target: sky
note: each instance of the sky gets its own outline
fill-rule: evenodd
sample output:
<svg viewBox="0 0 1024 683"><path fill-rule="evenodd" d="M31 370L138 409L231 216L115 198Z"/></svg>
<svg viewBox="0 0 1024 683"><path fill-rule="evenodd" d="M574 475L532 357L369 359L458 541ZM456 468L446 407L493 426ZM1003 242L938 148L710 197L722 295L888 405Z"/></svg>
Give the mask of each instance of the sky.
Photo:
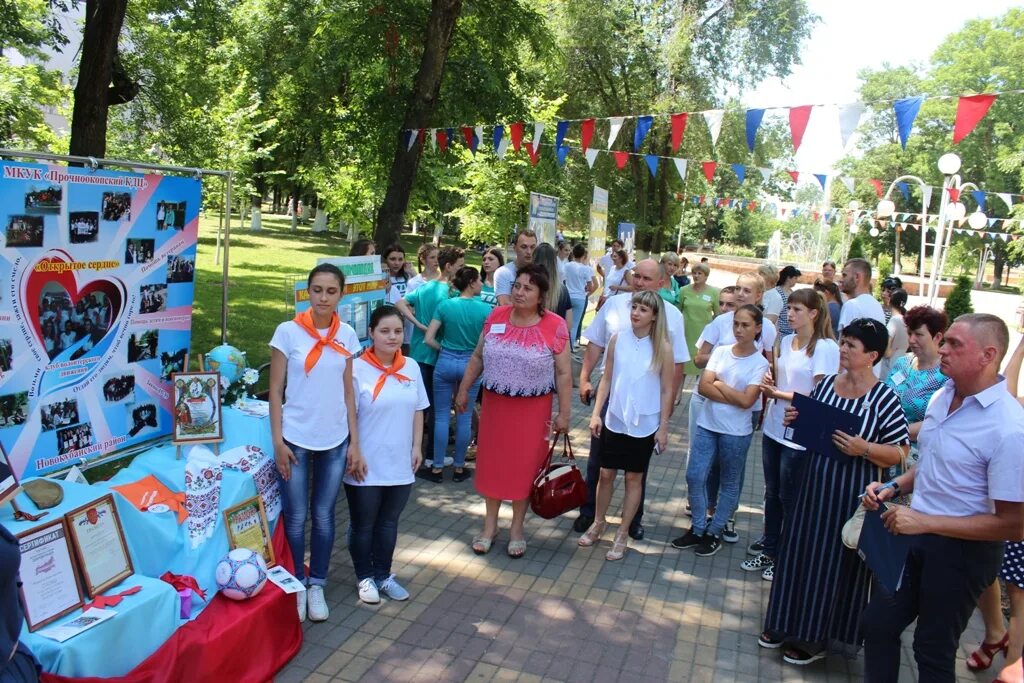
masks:
<svg viewBox="0 0 1024 683"><path fill-rule="evenodd" d="M949 0L808 0L810 10L821 18L801 52L801 62L786 79L768 78L755 89L740 96L743 104L753 108L810 104L843 104L857 101L858 71L865 68L878 69L885 61L896 67L914 62L925 65L946 35L958 31L970 19L998 17L1021 3L1008 0L972 0L968 2ZM833 163L843 156L835 107L815 107L796 160L800 171L829 173ZM786 112L769 112L770 115L786 117Z"/></svg>

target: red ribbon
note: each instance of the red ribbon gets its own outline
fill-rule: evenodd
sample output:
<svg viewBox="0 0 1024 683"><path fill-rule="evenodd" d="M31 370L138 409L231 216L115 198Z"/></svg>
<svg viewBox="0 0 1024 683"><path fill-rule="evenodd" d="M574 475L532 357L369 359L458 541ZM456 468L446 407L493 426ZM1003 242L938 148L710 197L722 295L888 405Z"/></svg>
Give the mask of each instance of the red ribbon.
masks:
<svg viewBox="0 0 1024 683"><path fill-rule="evenodd" d="M180 575L174 574L168 571L161 575L160 579L172 585L175 589L179 591L187 588L190 589L203 600L206 600L205 592L202 590L194 577L187 575Z"/></svg>
<svg viewBox="0 0 1024 683"><path fill-rule="evenodd" d="M84 606L83 609L93 608L102 609L118 605L124 597L138 593L142 590L142 586L135 586L119 593L108 595L102 595L98 596Z"/></svg>

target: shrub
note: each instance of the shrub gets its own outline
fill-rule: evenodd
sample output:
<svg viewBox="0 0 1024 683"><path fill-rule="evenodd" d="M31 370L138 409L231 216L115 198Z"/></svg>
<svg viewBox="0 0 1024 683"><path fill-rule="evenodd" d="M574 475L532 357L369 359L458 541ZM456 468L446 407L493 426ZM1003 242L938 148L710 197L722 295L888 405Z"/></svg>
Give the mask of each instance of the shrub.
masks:
<svg viewBox="0 0 1024 683"><path fill-rule="evenodd" d="M858 234L853 238L848 251L846 259L848 260L854 258L864 258L864 251L860 235Z"/></svg>
<svg viewBox="0 0 1024 683"><path fill-rule="evenodd" d="M944 309L947 316L951 323L960 315L974 312L971 300L972 283L969 277L965 276L959 276L953 289L946 299Z"/></svg>

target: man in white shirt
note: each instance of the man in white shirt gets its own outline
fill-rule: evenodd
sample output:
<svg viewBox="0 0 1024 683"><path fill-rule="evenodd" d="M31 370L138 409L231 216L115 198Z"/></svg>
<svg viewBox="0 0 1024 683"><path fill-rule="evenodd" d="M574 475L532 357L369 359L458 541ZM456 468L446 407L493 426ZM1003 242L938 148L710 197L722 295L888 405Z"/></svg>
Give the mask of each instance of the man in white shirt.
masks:
<svg viewBox="0 0 1024 683"><path fill-rule="evenodd" d="M999 575L1005 542L1024 539L1024 462L1019 455L1024 438L1024 409L1010 393L998 369L1010 343L1007 327L1000 318L987 314L968 314L958 317L946 333L940 352L942 370L950 379L931 399L918 438L921 456L915 468L890 482L894 487L879 491L879 481L868 485L864 505L871 508L898 495L913 493L911 507L893 505L881 516L889 532L912 537L900 588L892 596L877 592L861 618L865 644L866 680L876 682L898 681L902 631L917 619L913 644L919 680L942 683L955 681L955 662L960 638L983 590Z"/></svg>
<svg viewBox="0 0 1024 683"><path fill-rule="evenodd" d="M842 306L838 326L840 336L844 327L854 320L861 318L870 318L878 321L884 326L886 322L884 312L881 305L871 294L872 270L871 265L867 260L860 258L854 258L847 261L844 265L840 287L842 291L848 298ZM876 364L873 369L876 377L880 375L880 364Z"/></svg>
<svg viewBox="0 0 1024 683"><path fill-rule="evenodd" d="M632 296L623 295L609 299L583 333L588 342L582 365L579 386L579 393L582 403L589 405L594 391L590 375L599 362L603 372L605 351L613 335L632 329L630 317L632 306ZM681 382L686 364L690 357L686 342L683 318L677 307L667 304L663 309L670 341L672 346L675 369L673 380L673 397ZM574 530L585 532L593 521L596 486L600 476L600 462L601 443L599 438L592 438L587 468L587 477L589 493L588 500L580 509L580 515L574 524ZM663 265L652 259L646 259L637 264L634 271L633 285L635 291L650 291L656 293L667 283L667 274ZM629 535L636 540L642 539L645 533L642 525L643 509L643 497L629 530Z"/></svg>
<svg viewBox="0 0 1024 683"><path fill-rule="evenodd" d="M518 232L514 244L515 260L507 263L495 271L494 280L495 294L499 305L510 305L512 287L519 269L531 263L533 259L533 253L538 243L538 238L534 231L528 229Z"/></svg>

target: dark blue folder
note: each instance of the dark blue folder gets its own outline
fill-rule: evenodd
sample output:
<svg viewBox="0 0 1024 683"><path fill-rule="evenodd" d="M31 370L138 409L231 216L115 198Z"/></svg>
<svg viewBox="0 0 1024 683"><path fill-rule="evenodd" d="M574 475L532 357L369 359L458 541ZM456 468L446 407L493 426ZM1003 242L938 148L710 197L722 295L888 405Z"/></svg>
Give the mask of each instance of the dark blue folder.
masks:
<svg viewBox="0 0 1024 683"><path fill-rule="evenodd" d="M792 405L799 412L796 420L790 424L786 432L787 439L812 451L833 457L846 460L850 457L835 448L832 439L833 434L837 429L850 434L859 434L862 423L860 416L840 409L799 393L794 393Z"/></svg>
<svg viewBox="0 0 1024 683"><path fill-rule="evenodd" d="M867 510L858 545L858 554L872 572L879 585L890 595L894 594L900 586L911 542L911 536L894 535L885 528L881 516L884 508L880 507L876 511Z"/></svg>

